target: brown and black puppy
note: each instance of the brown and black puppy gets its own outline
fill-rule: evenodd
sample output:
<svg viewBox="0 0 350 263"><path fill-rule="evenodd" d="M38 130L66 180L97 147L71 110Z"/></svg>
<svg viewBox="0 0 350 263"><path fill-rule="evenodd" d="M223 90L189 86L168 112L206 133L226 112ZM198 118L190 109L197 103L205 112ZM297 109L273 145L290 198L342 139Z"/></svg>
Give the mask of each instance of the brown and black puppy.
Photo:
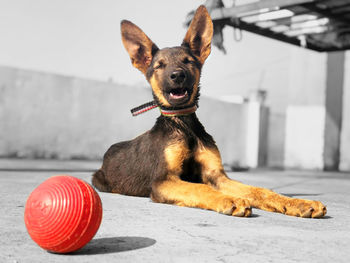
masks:
<svg viewBox="0 0 350 263"><path fill-rule="evenodd" d="M101 191L137 196L150 196L154 202L168 203L177 205L207 209L234 216L250 216L252 207L269 211L283 213L289 215L304 217L323 217L326 213L326 208L321 202L291 198L277 194L267 189L249 186L230 179L225 174L219 152L214 140L205 130L197 118L195 112L199 94L199 81L202 66L210 53L213 27L209 14L204 6L200 6L197 10L191 23L181 46L169 48L159 49L145 34L140 28L128 21L122 21L121 28L123 44L130 56L133 65L145 75L152 88L154 98L162 113L152 129L131 141L122 142L112 145L105 154L102 167L93 176L92 182L95 187Z"/></svg>

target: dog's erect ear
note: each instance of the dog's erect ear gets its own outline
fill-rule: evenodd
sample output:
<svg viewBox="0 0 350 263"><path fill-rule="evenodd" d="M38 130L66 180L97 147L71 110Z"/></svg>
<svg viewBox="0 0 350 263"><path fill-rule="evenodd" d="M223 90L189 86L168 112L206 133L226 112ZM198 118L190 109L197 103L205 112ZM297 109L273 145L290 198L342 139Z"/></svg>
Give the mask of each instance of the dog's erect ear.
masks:
<svg viewBox="0 0 350 263"><path fill-rule="evenodd" d="M141 71L141 72L145 74L150 64L155 53L159 50L157 46L153 43L141 29L131 22L124 19L121 23L121 27L122 41L131 59L132 65Z"/></svg>
<svg viewBox="0 0 350 263"><path fill-rule="evenodd" d="M192 52L199 60L203 64L209 55L211 51L211 42L213 34L213 24L208 12L204 5L201 5L196 11L183 41L182 45L190 48Z"/></svg>

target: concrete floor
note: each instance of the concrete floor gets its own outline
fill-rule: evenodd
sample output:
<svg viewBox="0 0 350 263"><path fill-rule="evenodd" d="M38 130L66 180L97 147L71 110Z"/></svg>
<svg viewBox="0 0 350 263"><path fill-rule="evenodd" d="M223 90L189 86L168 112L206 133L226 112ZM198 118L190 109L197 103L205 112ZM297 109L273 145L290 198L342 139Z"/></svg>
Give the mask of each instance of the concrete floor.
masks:
<svg viewBox="0 0 350 263"><path fill-rule="evenodd" d="M252 218L236 218L209 211L153 203L147 198L130 197L113 194L100 193L103 205L103 218L101 226L93 240L80 251L67 255L52 254L43 250L32 241L26 231L23 219L24 208L27 197L35 187L49 177L58 174L67 173L90 182L92 170L97 169L101 163L76 161L72 162L9 160L0 159L0 177L1 193L0 204L2 209L0 219L0 262L18 263L23 262L95 262L259 262L349 262L348 256L350 249L350 174L336 173L289 171L254 171L246 173L228 173L231 177L249 184L271 188L280 193L295 197L320 200L327 205L328 213L324 219L302 219L254 209Z"/></svg>

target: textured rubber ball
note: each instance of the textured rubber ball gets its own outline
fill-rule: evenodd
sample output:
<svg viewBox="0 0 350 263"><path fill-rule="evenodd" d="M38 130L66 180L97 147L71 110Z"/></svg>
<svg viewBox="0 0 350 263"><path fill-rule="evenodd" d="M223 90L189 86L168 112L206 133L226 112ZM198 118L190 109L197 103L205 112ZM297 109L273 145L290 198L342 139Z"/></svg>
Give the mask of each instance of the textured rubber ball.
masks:
<svg viewBox="0 0 350 263"><path fill-rule="evenodd" d="M51 252L60 253L67 253L75 251L86 245L95 235L101 223L102 217L102 205L101 200L98 194L89 184L82 180L68 175L58 175L48 179L38 186L28 197L25 207L24 219L27 230L30 236L40 247Z"/></svg>

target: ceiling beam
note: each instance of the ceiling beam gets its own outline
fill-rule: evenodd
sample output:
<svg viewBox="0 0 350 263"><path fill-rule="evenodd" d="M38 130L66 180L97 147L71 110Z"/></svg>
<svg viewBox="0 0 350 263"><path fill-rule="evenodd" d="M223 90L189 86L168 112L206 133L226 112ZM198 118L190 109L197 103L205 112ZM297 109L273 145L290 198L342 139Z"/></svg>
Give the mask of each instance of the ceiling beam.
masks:
<svg viewBox="0 0 350 263"><path fill-rule="evenodd" d="M263 36L277 40L295 45L300 47L301 46L300 41L299 39L293 37L289 37L281 33L275 33L271 31L268 29L260 28L254 25L240 21L239 25L238 27L243 30L248 31L252 33L258 34ZM321 48L313 44L308 42L306 47L315 51L323 51Z"/></svg>
<svg viewBox="0 0 350 263"><path fill-rule="evenodd" d="M348 24L350 23L350 19L347 18L340 14L334 14L327 10L328 9L323 9L316 7L318 6L311 5L308 3L306 3L302 5L302 6L313 12L316 12L331 19L333 19L337 21L342 22L346 24Z"/></svg>
<svg viewBox="0 0 350 263"><path fill-rule="evenodd" d="M297 5L310 3L320 1L318 0L262 0L264 1L260 1L249 4L243 5L234 6L229 8L216 8L212 10L211 9L210 15L213 20L217 20L240 17L238 16L241 15L239 14L252 12L267 8L271 9L277 7L281 9L285 7Z"/></svg>

